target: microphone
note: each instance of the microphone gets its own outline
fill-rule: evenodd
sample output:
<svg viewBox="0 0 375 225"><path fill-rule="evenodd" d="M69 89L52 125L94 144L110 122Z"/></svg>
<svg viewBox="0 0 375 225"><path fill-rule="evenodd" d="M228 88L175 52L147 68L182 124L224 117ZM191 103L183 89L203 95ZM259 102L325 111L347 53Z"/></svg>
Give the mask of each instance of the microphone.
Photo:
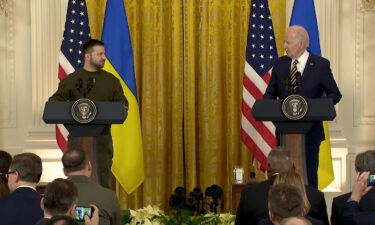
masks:
<svg viewBox="0 0 375 225"><path fill-rule="evenodd" d="M89 79L88 77L86 88L86 95L89 93L94 86L95 84L95 78L91 77Z"/></svg>
<svg viewBox="0 0 375 225"><path fill-rule="evenodd" d="M76 85L75 83L76 88L79 92L81 95L85 96L85 94L83 90L83 82L81 78L80 78L76 80Z"/></svg>

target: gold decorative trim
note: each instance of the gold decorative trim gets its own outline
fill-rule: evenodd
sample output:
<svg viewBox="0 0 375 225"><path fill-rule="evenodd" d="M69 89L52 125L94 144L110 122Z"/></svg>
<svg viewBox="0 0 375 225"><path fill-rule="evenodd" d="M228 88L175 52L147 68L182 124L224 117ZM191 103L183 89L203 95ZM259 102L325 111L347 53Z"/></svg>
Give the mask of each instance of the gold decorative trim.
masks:
<svg viewBox="0 0 375 225"><path fill-rule="evenodd" d="M361 9L365 11L375 11L375 0L362 0L361 3L362 3L361 5Z"/></svg>

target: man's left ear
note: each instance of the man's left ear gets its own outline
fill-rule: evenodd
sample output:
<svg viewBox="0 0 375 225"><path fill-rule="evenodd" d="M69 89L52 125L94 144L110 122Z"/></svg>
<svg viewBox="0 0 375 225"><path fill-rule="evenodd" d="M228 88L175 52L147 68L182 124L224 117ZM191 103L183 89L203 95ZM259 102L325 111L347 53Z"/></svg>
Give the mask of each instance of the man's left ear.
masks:
<svg viewBox="0 0 375 225"><path fill-rule="evenodd" d="M74 204L69 208L68 212L68 216L75 217L76 215L76 204Z"/></svg>
<svg viewBox="0 0 375 225"><path fill-rule="evenodd" d="M19 172L15 171L15 174L14 175L16 176L15 181L18 182L20 181L20 176Z"/></svg>
<svg viewBox="0 0 375 225"><path fill-rule="evenodd" d="M270 210L269 209L268 213L270 220L273 221L275 220L275 216L273 212Z"/></svg>
<svg viewBox="0 0 375 225"><path fill-rule="evenodd" d="M301 216L303 217L307 215L307 211L306 208L303 208L302 211L302 215Z"/></svg>

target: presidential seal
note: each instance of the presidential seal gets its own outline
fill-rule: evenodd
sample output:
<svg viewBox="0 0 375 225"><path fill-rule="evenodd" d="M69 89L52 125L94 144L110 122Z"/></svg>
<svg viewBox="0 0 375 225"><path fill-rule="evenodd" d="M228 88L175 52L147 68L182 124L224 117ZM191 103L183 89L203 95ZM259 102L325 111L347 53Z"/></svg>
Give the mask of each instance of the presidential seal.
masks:
<svg viewBox="0 0 375 225"><path fill-rule="evenodd" d="M289 96L283 100L282 105L282 111L284 115L288 118L292 120L298 120L304 117L306 114L308 110L308 105L306 99L300 95L298 95L294 94Z"/></svg>
<svg viewBox="0 0 375 225"><path fill-rule="evenodd" d="M81 98L74 102L74 103L71 108L71 114L74 120L79 123L88 123L92 122L95 118L97 113L97 109L95 103L89 99L85 98Z"/></svg>

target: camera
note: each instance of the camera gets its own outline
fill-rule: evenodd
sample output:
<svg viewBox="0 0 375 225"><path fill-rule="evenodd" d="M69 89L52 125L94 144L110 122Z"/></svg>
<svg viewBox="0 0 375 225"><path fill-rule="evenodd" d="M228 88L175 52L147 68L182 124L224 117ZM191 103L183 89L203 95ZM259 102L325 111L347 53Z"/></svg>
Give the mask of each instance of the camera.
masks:
<svg viewBox="0 0 375 225"><path fill-rule="evenodd" d="M175 191L174 189L174 194L170 197L169 204L172 207L185 208L186 206L186 192L184 188L182 187L176 187Z"/></svg>
<svg viewBox="0 0 375 225"><path fill-rule="evenodd" d="M83 206L76 206L75 213L76 211L76 216L74 218L75 220L80 221L84 221L84 216L86 215L91 219L93 215L94 209L95 208Z"/></svg>

